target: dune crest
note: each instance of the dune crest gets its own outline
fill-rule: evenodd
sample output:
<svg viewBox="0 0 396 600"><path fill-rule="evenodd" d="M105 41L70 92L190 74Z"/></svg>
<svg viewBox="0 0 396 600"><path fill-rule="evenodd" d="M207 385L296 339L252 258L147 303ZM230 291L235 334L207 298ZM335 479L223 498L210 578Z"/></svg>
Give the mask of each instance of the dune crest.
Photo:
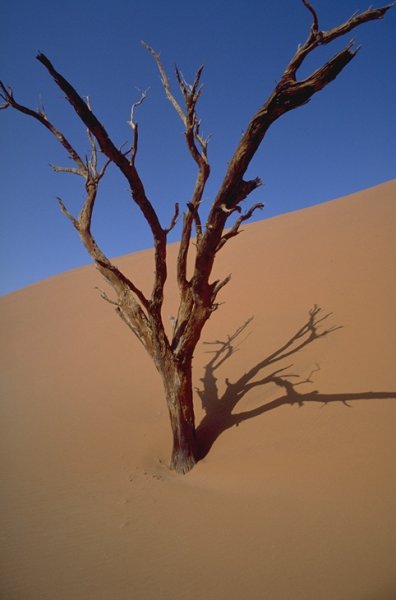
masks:
<svg viewBox="0 0 396 600"><path fill-rule="evenodd" d="M1 596L10 600L116 600L172 598L304 600L390 600L396 597L395 472L396 375L394 365L396 338L396 235L396 184L394 180L347 197L243 227L246 231L222 250L216 268L219 275L234 275L220 298L224 303L206 326L195 359L195 401L200 434L204 442L202 459L187 477L176 476L167 469L170 449L170 429L159 377L141 347L94 288L104 285L93 266L60 275L1 298L2 340L2 472L3 490ZM150 284L151 251L125 256L117 260L145 288ZM174 282L172 265L164 315L169 321L178 306ZM176 245L169 248L171 264L176 257Z"/></svg>

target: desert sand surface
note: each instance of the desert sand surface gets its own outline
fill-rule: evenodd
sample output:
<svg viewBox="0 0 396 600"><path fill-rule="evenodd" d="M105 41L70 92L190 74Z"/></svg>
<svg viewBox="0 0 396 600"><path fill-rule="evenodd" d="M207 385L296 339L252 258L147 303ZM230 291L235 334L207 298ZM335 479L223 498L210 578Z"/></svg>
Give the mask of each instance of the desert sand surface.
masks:
<svg viewBox="0 0 396 600"><path fill-rule="evenodd" d="M195 356L195 396L197 419L208 453L186 477L168 471L171 435L159 377L141 346L94 287L106 287L93 266L65 273L1 298L2 365L1 420L2 470L1 598L5 600L289 600L394 600L396 596L396 267L396 180L337 200L249 225L219 253L216 274L234 276L220 297L224 303L206 326ZM147 290L153 270L150 251L122 257L117 262ZM177 296L171 270L164 316L168 321L176 311ZM177 246L170 246L170 261L174 264Z"/></svg>

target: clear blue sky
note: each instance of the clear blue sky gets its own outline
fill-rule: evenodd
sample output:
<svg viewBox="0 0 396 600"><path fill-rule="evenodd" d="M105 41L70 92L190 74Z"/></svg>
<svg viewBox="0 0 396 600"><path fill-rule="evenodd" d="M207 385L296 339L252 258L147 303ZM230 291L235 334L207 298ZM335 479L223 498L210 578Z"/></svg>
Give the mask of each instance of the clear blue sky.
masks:
<svg viewBox="0 0 396 600"><path fill-rule="evenodd" d="M62 3L51 0L3 0L1 4L0 78L13 87L16 99L35 108L42 102L50 119L70 138L82 154L88 149L82 125L35 57L38 50L43 51L82 94L90 96L93 108L119 146L131 138L127 124L131 103L138 98L137 88L150 87L149 97L138 113L141 140L137 164L149 195L165 226L169 221L175 201L184 205L189 199L195 175L194 164L185 149L182 124L165 98L153 60L139 44L143 38L159 52L170 74L176 62L189 80L199 65L204 62L204 93L199 110L203 133L213 135L208 149L213 171L204 201L208 207L238 139L251 116L267 97L299 43L305 41L312 18L300 0L237 0L201 0L195 3L182 0L71 0ZM259 219L319 203L396 177L396 76L396 6L383 21L368 23L353 33L363 48L339 78L304 107L286 115L272 127L252 165L248 175L261 177L265 184L251 199L267 204ZM51 172L48 163L68 165L68 158L49 133L32 120L9 109L0 113L1 191L1 294L90 261L69 221L60 212L54 197L60 196L71 211L77 214L84 196L80 178ZM150 234L134 207L122 178L112 169L102 188L93 225L96 238L108 255L115 256L151 246ZM349 17L356 9L365 10L372 0L312 0L319 13L321 28L328 29ZM309 62L307 69L339 49L342 42L317 53ZM172 240L177 239L179 229L174 230Z"/></svg>

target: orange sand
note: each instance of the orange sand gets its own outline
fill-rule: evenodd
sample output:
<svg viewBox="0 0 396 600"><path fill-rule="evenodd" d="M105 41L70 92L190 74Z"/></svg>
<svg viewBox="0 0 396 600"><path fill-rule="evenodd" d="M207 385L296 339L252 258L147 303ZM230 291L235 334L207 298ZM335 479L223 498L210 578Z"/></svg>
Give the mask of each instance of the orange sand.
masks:
<svg viewBox="0 0 396 600"><path fill-rule="evenodd" d="M176 476L166 468L170 450L170 432L159 377L138 343L94 288L104 285L94 267L82 267L1 298L2 364L2 485L1 598L8 600L168 600L390 600L396 598L396 351L396 234L396 180L335 201L251 225L221 251L217 265L218 275L234 274L221 299L225 302L209 322L195 356L195 380L198 423L203 415L198 391L212 408L228 387L228 398L241 397L233 412L243 414L247 419L221 433L203 461L186 477ZM309 311L315 304L332 313L322 324L322 330L342 326L290 355L264 366L251 381L239 378L285 345L307 320ZM150 252L140 252L117 261L146 288L152 268ZM250 318L254 317L233 341L230 356L212 354L222 346L205 343L228 338ZM170 280L165 315L168 319L176 310L176 289ZM232 423L229 415L219 429ZM172 261L177 247L170 247ZM259 386L251 382L267 379Z"/></svg>

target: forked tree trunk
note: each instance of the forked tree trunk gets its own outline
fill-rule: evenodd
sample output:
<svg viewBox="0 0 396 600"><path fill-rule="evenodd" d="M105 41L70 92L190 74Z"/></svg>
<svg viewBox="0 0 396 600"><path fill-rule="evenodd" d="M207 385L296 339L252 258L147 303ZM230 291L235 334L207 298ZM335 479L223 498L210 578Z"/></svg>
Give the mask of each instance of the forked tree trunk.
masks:
<svg viewBox="0 0 396 600"><path fill-rule="evenodd" d="M192 372L191 361L187 364L180 365L173 360L162 367L160 371L163 381L173 436L173 446L170 467L178 473L184 474L191 470L197 461L198 452L196 435L193 403L192 380Z"/></svg>
<svg viewBox="0 0 396 600"><path fill-rule="evenodd" d="M179 473L185 473L193 467L198 458L193 406L191 369L192 355L204 325L217 306L217 293L228 283L230 276L209 284L216 255L229 239L239 234L242 223L251 217L255 210L264 206L259 202L243 213L241 204L261 183L259 178L247 181L243 179L269 127L284 114L307 103L315 93L323 89L336 78L358 52L351 42L308 76L299 81L297 73L307 57L319 47L330 43L368 21L382 19L394 3L378 8L355 13L350 19L327 31L320 30L318 15L308 0L301 0L314 18L306 41L298 47L271 94L250 120L228 164L227 170L204 225L199 212L210 170L207 151L208 140L202 137L196 108L202 89L200 82L203 66L198 69L193 84L188 84L176 67L176 77L186 106L181 106L171 90L169 80L157 53L144 42L157 64L166 94L184 124L188 149L198 168L196 183L185 213L177 262L177 280L181 295L177 321L171 341L165 334L161 316L167 272L166 251L168 234L175 227L179 213L177 202L170 226L164 229L147 193L135 164L138 147L138 125L134 118L135 109L144 101L146 93L142 93L140 100L132 105L130 123L133 133L132 145L128 153L116 146L92 110L90 105L56 69L45 55L39 53L36 58L44 65L87 128L91 151L90 157L82 158L64 135L49 120L42 108L37 111L16 102L12 89L0 82L0 109L12 108L37 120L53 134L74 162L74 167L53 166L55 171L76 174L85 179L86 199L78 218L74 217L59 198L61 211L69 218L101 273L116 292L116 300L109 299L103 291L101 297L117 307L116 311L141 342L153 360L163 380L173 434L172 468ZM155 275L151 296L147 296L107 258L94 239L91 232L92 219L99 183L111 163L115 164L128 182L133 199L149 226L154 240ZM196 230L195 266L190 280L186 277L193 226ZM228 231L224 232L229 216L236 212L240 215ZM102 168L98 168L98 150L108 158Z"/></svg>

